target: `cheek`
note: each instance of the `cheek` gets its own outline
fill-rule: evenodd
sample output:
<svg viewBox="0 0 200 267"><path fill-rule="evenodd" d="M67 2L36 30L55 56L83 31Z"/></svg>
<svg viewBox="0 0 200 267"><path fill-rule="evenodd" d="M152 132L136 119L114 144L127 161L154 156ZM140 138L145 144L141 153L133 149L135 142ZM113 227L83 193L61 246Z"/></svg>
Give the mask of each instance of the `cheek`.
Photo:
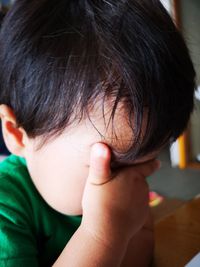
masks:
<svg viewBox="0 0 200 267"><path fill-rule="evenodd" d="M53 151L42 151L36 154L31 158L27 161L30 173L34 183L39 192L45 200L51 207L60 212L66 214L71 215L82 214L81 202L86 180L87 180L89 170L85 163L86 159L82 157L81 153L70 152L68 148L68 153L60 151L60 153L53 153Z"/></svg>

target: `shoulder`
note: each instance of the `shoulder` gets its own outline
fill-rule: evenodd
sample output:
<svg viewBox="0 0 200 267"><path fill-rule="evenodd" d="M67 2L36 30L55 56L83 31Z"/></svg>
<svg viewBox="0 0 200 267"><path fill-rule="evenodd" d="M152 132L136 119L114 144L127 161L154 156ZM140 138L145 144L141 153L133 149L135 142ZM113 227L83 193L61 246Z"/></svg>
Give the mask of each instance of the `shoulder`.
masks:
<svg viewBox="0 0 200 267"><path fill-rule="evenodd" d="M6 158L0 163L0 182L2 182L2 180L6 175L6 177L15 178L19 178L25 176L23 175L28 175L28 171L26 165L25 159L22 158L14 155L11 155Z"/></svg>
<svg viewBox="0 0 200 267"><path fill-rule="evenodd" d="M24 222L24 223L31 214L27 214L30 210L30 202L28 201L29 197L28 198L28 193L31 189L30 187L31 183L27 168L25 162L23 162L23 159L13 155L11 155L2 162L0 164L0 211L4 216L8 216L8 214L12 217L13 223L22 223L22 217ZM24 216L18 216L23 215ZM21 222L18 221L21 220Z"/></svg>
<svg viewBox="0 0 200 267"><path fill-rule="evenodd" d="M0 265L2 266L6 260L6 266L14 266L13 264L17 265L17 261L23 256L21 255L26 255L23 260L23 262L30 257L33 261L37 260L35 256L37 252L36 247L36 242L32 225L33 218L31 204L28 196L27 198L28 190L26 188L29 182L27 182L30 178L25 164L23 164L23 160L19 159L20 158L14 156L10 156L4 161L0 165L0 252Z"/></svg>
<svg viewBox="0 0 200 267"><path fill-rule="evenodd" d="M0 164L0 210L7 208L7 210L10 206L10 208L13 212L15 211L22 212L22 210L29 210L28 204L29 206L29 204L27 200L28 198L28 194L30 190L34 190L31 187L31 180L24 160L23 159L13 155L11 155L2 162Z"/></svg>
<svg viewBox="0 0 200 267"><path fill-rule="evenodd" d="M3 210L7 210L15 219L21 223L25 224L29 224L33 227L34 223L36 228L38 225L38 219L41 215L45 215L50 212L48 207L46 203L41 196L33 183L28 170L25 159L14 155L10 155L12 156L7 157L4 161L0 163L0 213Z"/></svg>

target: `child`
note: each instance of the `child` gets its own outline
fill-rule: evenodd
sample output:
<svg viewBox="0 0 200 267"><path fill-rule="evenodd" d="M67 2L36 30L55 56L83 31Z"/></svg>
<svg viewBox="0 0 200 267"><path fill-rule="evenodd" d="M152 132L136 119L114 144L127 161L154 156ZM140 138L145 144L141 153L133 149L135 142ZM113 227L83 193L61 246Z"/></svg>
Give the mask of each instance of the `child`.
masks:
<svg viewBox="0 0 200 267"><path fill-rule="evenodd" d="M68 266L72 267L109 266L148 266L152 258L153 236L149 220L148 189L145 178L153 173L159 165L155 158L162 147L171 139L176 139L185 128L193 108L193 98L195 73L185 43L161 3L156 0L110 0L106 1L74 0L17 0L5 18L0 35L0 110L4 140L12 155L2 162L0 168L0 266Z"/></svg>

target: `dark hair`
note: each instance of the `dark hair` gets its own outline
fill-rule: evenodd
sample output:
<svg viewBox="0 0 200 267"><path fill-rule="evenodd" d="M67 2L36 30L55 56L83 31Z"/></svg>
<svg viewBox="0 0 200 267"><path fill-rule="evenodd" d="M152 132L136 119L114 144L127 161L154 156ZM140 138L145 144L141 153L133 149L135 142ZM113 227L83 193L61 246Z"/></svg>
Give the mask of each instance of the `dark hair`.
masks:
<svg viewBox="0 0 200 267"><path fill-rule="evenodd" d="M171 138L176 139L182 132L186 126L193 108L193 96L195 85L195 74L188 50L182 37L176 28L169 15L162 5L159 0L73 0L18 0L5 17L0 35L0 102L8 105L13 109L19 126L23 127L30 137L43 136L49 137L60 133L75 119L82 119L85 115L89 116L89 107L95 104L97 98L103 99L102 107L107 97L112 97L113 103L111 121L113 120L118 103L123 103L128 113L128 119L133 131L133 144L127 153L123 155L127 159L133 159L158 149ZM142 128L145 114L147 114L147 120L144 132Z"/></svg>

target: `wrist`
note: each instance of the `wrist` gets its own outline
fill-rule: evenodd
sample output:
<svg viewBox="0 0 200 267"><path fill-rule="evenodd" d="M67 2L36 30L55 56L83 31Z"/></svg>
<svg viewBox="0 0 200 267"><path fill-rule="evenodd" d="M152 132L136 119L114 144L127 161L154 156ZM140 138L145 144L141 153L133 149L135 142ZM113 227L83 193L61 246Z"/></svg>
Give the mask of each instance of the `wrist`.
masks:
<svg viewBox="0 0 200 267"><path fill-rule="evenodd" d="M91 226L91 224L86 223L83 218L81 225L80 226L80 230L86 233L92 239L100 245L108 249L113 253L124 254L127 248L130 238L128 234L124 233L123 229L119 229L111 226L113 225L111 224L105 226L96 224L95 226Z"/></svg>

